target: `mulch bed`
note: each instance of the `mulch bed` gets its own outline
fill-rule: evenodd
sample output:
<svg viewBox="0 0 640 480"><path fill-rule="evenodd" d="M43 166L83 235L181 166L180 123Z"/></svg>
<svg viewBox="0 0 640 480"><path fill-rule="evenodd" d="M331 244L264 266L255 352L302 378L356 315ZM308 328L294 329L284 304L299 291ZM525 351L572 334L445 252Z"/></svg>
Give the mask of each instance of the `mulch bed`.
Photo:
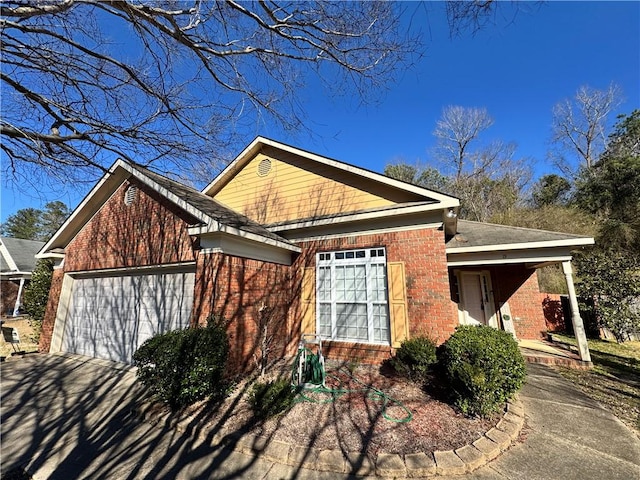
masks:
<svg viewBox="0 0 640 480"><path fill-rule="evenodd" d="M305 392L306 401L301 399L287 412L264 421L256 418L247 399L253 381L245 380L237 385L232 394L220 404L213 405L203 401L179 413L180 418L188 418L196 424L199 431L252 434L264 436L270 439L313 448L365 453L373 458L381 452L401 454L456 449L473 442L497 424L502 415L498 414L486 419L468 418L418 385L377 367L359 366L350 368L346 365L327 364L327 387L347 391L335 396L321 393ZM265 382L289 374L289 366L281 364L256 381ZM404 422L409 411L412 418Z"/></svg>

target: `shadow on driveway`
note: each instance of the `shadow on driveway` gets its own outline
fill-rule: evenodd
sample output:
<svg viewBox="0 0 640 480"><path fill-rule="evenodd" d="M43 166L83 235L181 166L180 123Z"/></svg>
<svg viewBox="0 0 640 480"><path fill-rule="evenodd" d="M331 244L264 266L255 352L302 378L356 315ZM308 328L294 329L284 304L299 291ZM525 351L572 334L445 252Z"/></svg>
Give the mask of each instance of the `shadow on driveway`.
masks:
<svg viewBox="0 0 640 480"><path fill-rule="evenodd" d="M194 418L185 433L168 426L149 425L136 417L135 408L144 392L136 382L133 369L82 357L55 355L34 355L18 360L5 362L1 365L2 383L1 423L2 435L2 472L23 468L37 479L61 479L84 478L117 479L151 478L158 479L195 478L266 478L274 465L263 460L232 451L233 442L224 446L212 444L210 439L214 432L200 432L198 418ZM301 469L287 467L286 477L296 478Z"/></svg>

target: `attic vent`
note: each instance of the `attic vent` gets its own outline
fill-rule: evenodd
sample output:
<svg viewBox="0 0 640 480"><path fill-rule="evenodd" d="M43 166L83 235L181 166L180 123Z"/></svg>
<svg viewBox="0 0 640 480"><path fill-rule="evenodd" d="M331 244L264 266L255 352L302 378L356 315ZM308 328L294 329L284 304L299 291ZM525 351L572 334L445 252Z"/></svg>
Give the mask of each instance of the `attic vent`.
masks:
<svg viewBox="0 0 640 480"><path fill-rule="evenodd" d="M124 200L125 205L129 206L133 203L136 197L137 192L138 188L134 185L130 185L127 189L125 193Z"/></svg>
<svg viewBox="0 0 640 480"><path fill-rule="evenodd" d="M257 171L258 175L262 177L266 176L271 172L272 168L272 163L270 159L266 158L259 163Z"/></svg>

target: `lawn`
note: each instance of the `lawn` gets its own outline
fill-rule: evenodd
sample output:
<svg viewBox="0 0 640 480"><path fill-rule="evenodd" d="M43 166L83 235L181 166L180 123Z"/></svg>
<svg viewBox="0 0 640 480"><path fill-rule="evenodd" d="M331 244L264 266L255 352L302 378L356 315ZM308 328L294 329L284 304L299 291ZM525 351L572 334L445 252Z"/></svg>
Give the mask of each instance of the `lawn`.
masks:
<svg viewBox="0 0 640 480"><path fill-rule="evenodd" d="M559 373L576 384L579 388L613 412L620 420L640 434L640 341L626 342L619 344L614 341L589 339L589 347L593 364L593 368L589 370L579 370L564 368L558 368ZM576 341L572 336L553 334L554 341L570 345L576 346Z"/></svg>
<svg viewBox="0 0 640 480"><path fill-rule="evenodd" d="M35 341L35 333L27 317L21 317L13 318L4 316L2 326L5 327L12 327L17 329L20 339L20 343L15 346L19 351L28 353L38 351L38 345ZM15 350L10 343L5 342L4 337L0 335L0 357L10 357Z"/></svg>

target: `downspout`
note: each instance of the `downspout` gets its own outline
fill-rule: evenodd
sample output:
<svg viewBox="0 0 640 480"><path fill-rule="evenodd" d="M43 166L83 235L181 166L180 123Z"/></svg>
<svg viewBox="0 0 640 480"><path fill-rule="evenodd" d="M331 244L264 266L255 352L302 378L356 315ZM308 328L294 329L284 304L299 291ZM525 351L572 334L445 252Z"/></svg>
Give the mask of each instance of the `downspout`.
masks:
<svg viewBox="0 0 640 480"><path fill-rule="evenodd" d="M14 317L19 315L19 310L21 303L21 298L25 281L25 279L21 277L20 281L19 288L16 301L13 312Z"/></svg>

